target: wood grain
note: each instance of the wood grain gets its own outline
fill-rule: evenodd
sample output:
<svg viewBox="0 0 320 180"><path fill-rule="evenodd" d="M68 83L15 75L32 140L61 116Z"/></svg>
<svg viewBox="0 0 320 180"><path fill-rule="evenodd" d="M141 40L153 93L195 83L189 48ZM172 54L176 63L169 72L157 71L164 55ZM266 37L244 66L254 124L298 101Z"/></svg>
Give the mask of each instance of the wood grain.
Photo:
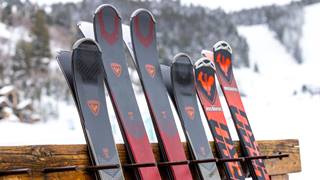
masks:
<svg viewBox="0 0 320 180"><path fill-rule="evenodd" d="M72 166L86 166L90 164L88 156L87 145L36 145L34 146L20 146L0 147L0 170L23 168L31 168L32 172L30 175L26 174L6 176L0 176L0 180L22 180L33 179L35 180L46 179L50 180L65 179L85 180L94 179L92 174L82 170L62 172L58 173L48 173L46 174L42 173L43 168L49 167ZM299 146L299 140L269 140L265 141L257 141L262 155L270 155L280 153L289 153L289 158L279 159L271 159L265 160L267 170L274 180L285 180L289 178L286 174L300 172L301 170L301 164ZM117 146L122 164L128 164L128 157L125 148L123 144L118 144ZM158 144L152 144L153 150L157 161L160 161L159 150ZM132 170L125 170L126 179L132 179L133 175ZM190 155L186 144L184 143L185 150L189 159ZM234 143L240 153L239 141ZM211 142L213 148L215 143ZM213 153L216 155L215 150Z"/></svg>

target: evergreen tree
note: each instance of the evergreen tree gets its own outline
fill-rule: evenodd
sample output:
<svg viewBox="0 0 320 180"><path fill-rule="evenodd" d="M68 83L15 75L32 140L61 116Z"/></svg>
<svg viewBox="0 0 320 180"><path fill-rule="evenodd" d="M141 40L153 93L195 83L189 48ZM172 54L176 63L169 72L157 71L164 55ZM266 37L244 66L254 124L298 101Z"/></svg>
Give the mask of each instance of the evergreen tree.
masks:
<svg viewBox="0 0 320 180"><path fill-rule="evenodd" d="M38 61L45 57L50 58L51 56L49 40L50 40L50 34L49 36L48 26L46 20L46 15L44 11L42 10L37 10L34 16L33 23L31 30L32 35L33 35L32 40L33 52L34 56Z"/></svg>

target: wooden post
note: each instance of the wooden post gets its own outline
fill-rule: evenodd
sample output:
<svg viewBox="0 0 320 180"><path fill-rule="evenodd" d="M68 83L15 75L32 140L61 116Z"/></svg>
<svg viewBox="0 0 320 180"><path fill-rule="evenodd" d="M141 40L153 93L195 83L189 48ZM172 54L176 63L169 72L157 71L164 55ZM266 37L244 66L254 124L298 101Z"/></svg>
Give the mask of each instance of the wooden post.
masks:
<svg viewBox="0 0 320 180"><path fill-rule="evenodd" d="M27 180L32 179L37 180L41 180L45 178L55 180L59 179L66 180L72 179L83 180L88 180L92 179L92 174L89 173L82 170L74 171L69 171L57 173L49 173L45 174L41 172L44 168L49 167L72 166L79 166L83 167L90 164L88 157L86 145L38 145L34 146L28 146L0 147L0 170L20 168L32 168L32 174L25 174L5 176L0 176L0 180ZM299 144L298 140L276 140L274 141L258 141L261 153L264 155L272 155L280 152L289 154L289 158L285 158L281 160L277 159L271 159L265 160L267 170L273 180L288 180L288 174L302 171L301 170L301 164L300 159ZM122 164L128 163L128 157L123 144L117 145ZM160 161L159 150L158 144L152 144L153 150L157 161ZM133 176L131 171L127 170L125 172L126 179L132 179ZM191 158L186 145L184 142L185 150L188 158ZM234 142L239 152L239 142ZM212 147L215 145L211 142ZM216 155L215 150L213 153Z"/></svg>

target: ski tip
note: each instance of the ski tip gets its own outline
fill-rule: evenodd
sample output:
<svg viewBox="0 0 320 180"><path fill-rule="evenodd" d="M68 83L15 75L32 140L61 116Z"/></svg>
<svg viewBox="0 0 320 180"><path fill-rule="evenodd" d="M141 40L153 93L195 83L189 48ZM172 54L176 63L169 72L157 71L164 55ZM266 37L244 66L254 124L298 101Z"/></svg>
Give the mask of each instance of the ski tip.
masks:
<svg viewBox="0 0 320 180"><path fill-rule="evenodd" d="M78 21L77 25L79 28L82 27L88 26L92 26L92 23L87 21Z"/></svg>
<svg viewBox="0 0 320 180"><path fill-rule="evenodd" d="M214 63L209 59L205 57L202 57L196 61L194 65L195 70L196 69L200 68L204 66L214 68L212 69L216 70Z"/></svg>
<svg viewBox="0 0 320 180"><path fill-rule="evenodd" d="M191 59L189 55L185 53L179 53L174 56L172 64L177 63L178 63L178 61L185 63L191 64L192 66L192 62Z"/></svg>
<svg viewBox="0 0 320 180"><path fill-rule="evenodd" d="M82 38L78 40L73 44L72 48L73 50L82 46L84 46L91 45L96 47L98 51L102 52L101 51L101 48L100 47L96 41L90 38Z"/></svg>
<svg viewBox="0 0 320 180"><path fill-rule="evenodd" d="M113 11L120 20L121 18L120 14L119 14L117 9L112 5L108 4L103 4L99 6L98 7L95 11L94 16L94 17L99 13L102 11L107 12L105 11L109 12L107 11Z"/></svg>
<svg viewBox="0 0 320 180"><path fill-rule="evenodd" d="M213 52L212 51L203 49L201 52L201 55L204 57L213 56Z"/></svg>
<svg viewBox="0 0 320 180"><path fill-rule="evenodd" d="M155 24L156 22L156 21L152 13L148 10L143 8L140 8L136 10L132 13L130 20L131 21L138 16L146 15L151 17L152 20Z"/></svg>
<svg viewBox="0 0 320 180"><path fill-rule="evenodd" d="M232 50L231 46L226 42L224 41L220 41L218 42L214 45L213 49L215 52L219 50L226 50L231 54L232 54Z"/></svg>

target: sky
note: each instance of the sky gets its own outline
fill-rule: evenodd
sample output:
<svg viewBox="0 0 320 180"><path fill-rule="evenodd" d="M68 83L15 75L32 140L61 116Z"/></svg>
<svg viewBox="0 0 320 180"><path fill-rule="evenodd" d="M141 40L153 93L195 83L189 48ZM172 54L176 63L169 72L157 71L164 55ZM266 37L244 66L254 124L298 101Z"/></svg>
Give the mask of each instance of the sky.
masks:
<svg viewBox="0 0 320 180"><path fill-rule="evenodd" d="M182 0L180 1L184 4L191 4L205 6L213 9L216 8L220 7L226 11L227 12L235 11L243 9L245 9L262 6L266 5L279 4L286 4L294 0L244 0L222 0L224 1L218 0ZM45 4L50 4L60 2L78 2L82 0L49 0L51 1L45 0L31 0L32 2L36 2L42 5Z"/></svg>

